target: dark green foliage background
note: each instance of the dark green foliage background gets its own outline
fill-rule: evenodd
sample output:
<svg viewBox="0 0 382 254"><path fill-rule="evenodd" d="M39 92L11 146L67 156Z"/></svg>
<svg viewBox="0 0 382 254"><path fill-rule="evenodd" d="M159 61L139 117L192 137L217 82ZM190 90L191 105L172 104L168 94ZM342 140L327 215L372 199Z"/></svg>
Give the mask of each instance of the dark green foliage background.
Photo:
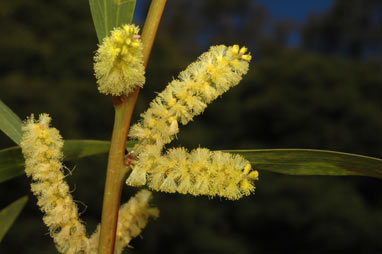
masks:
<svg viewBox="0 0 382 254"><path fill-rule="evenodd" d="M343 24L344 15L335 15L339 8L359 9L359 1L337 1L336 10L322 16L304 26L304 49L288 49L284 44L291 27L275 23L264 8L252 1L185 1L168 1L147 71L147 82L139 97L134 122L147 107L149 102L184 68L211 45L237 43L248 46L253 56L250 71L241 83L208 107L205 113L182 129L175 144L193 148L200 146L215 149L280 148L310 148L342 151L377 157L381 157L382 137L382 64L378 55L361 54L374 39L359 33L361 53L348 53L339 47L324 51L312 43L314 33L322 39L322 45L330 45L331 37L325 35L328 24ZM379 234L382 228L382 190L380 180L363 177L298 177L261 172L256 194L235 202L170 194L155 193L153 203L160 207L161 215L158 220L150 223L141 238L133 239L129 253L273 253L277 252L316 253L332 252L343 253L375 253L382 250L382 242ZM92 58L97 41L87 1L4 0L0 2L0 25L2 32L0 43L0 98L23 119L31 113L47 112L52 116L54 124L66 139L110 139L114 111L109 97L98 94L92 70ZM0 253L55 253L54 246L41 219L42 215L36 206L36 199L29 193L29 179L24 176L0 184L0 208L25 194L30 196L27 206L0 246ZM75 172L67 177L79 206L89 232L93 231L100 218L106 162L106 155L72 162L67 166ZM147 1L138 1L135 21L141 24L147 9ZM14 144L4 135L0 135L0 149ZM125 188L123 195L124 202L135 192L135 188ZM342 35L349 31L348 27L334 26L333 30ZM357 38L357 34L352 37L343 36L337 40L347 46L346 38ZM377 11L378 1L365 1ZM369 13L355 13L368 18ZM343 2L351 3L343 8Z"/></svg>

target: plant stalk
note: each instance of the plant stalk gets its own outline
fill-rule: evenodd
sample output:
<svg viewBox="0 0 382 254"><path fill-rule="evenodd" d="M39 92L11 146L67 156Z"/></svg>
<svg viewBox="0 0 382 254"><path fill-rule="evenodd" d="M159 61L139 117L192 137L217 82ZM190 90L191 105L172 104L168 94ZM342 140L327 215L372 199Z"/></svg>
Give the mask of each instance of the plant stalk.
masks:
<svg viewBox="0 0 382 254"><path fill-rule="evenodd" d="M128 172L128 168L124 164L125 147L129 128L133 112L139 92L139 86L135 90L127 96L114 96L112 99L115 110L115 117L110 148L109 153L103 204L98 254L113 254L115 245L116 233L122 188L124 183L125 177ZM152 0L142 33L143 55L144 66L146 67L165 6L167 0Z"/></svg>

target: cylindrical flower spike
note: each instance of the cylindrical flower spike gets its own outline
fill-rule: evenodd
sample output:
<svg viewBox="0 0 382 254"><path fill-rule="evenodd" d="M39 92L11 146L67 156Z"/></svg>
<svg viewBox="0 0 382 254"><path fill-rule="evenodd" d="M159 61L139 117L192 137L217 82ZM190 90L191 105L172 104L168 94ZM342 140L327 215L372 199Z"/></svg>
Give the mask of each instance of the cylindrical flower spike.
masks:
<svg viewBox="0 0 382 254"><path fill-rule="evenodd" d="M32 115L22 127L23 133L22 141L20 145L25 158L25 171L28 176L32 177L31 189L38 200L38 205L45 214L43 221L49 227L50 233L54 240L57 248L60 253L70 254L85 253L89 253L89 247L88 240L86 236L85 228L81 223L79 219L77 207L72 198L69 192L69 188L64 179L63 171L63 166L61 162L63 156L61 150L63 146L63 141L57 129L49 127L51 119L47 114L41 114L37 122Z"/></svg>
<svg viewBox="0 0 382 254"><path fill-rule="evenodd" d="M127 184L135 186L145 184L153 190L168 192L172 193L176 192L184 194L216 196L224 197L231 200L235 200L251 194L255 188L253 184L254 180L258 180L258 172L251 169L249 162L239 155L233 155L217 151L213 152L206 149L199 148L194 150L189 153L183 148L170 149L165 155L161 155L161 150L158 144L146 146L144 151L139 154L133 170L127 180Z"/></svg>
<svg viewBox="0 0 382 254"><path fill-rule="evenodd" d="M140 29L134 25L125 25L119 28L116 28L112 31L110 36L104 38L103 42L99 47L94 58L95 63L94 65L95 75L97 79L98 89L102 94L110 94L115 96L126 95L133 91L138 86L142 87L145 82L143 60L142 43L138 34Z"/></svg>
<svg viewBox="0 0 382 254"><path fill-rule="evenodd" d="M209 51L201 55L197 61L188 66L186 70L180 73L178 79L173 81L151 102L150 107L146 112L142 114L142 121L132 127L130 131L129 136L138 140L142 145L147 144L160 143L165 144L171 142L178 131L177 126L179 122L184 125L193 119L193 117L202 113L209 103L225 92L230 88L238 84L243 75L247 73L251 55L245 54L246 48L241 48L237 45L229 47L221 45L211 47Z"/></svg>
<svg viewBox="0 0 382 254"><path fill-rule="evenodd" d="M159 210L156 208L150 206L149 202L151 198L151 192L147 190L141 190L133 197L126 203L120 207L119 211L117 231L116 235L115 252L113 253L118 254L122 253L123 249L128 245L132 238L134 238L140 234L142 230L146 225L148 221L149 217L157 218L159 215ZM100 231L100 226L98 226L95 232L90 238L91 253L98 253L98 243Z"/></svg>

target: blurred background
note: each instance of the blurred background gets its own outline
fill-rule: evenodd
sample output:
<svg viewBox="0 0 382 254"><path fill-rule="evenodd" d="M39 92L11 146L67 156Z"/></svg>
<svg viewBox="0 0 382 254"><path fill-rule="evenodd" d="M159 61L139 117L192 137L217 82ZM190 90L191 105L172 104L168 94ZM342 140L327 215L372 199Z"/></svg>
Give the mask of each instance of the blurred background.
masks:
<svg viewBox="0 0 382 254"><path fill-rule="evenodd" d="M182 126L175 145L181 145L191 149L199 146L214 149L279 148L307 148L331 150L382 157L382 0L330 0L314 1L292 0L205 0L201 1L169 0L163 18L147 69L147 83L141 91L133 120L137 121L152 99L191 62L212 45L221 44L235 44L246 45L253 55L250 70L241 83L210 105L204 113L186 126ZM153 203L160 208L161 214L158 220L150 222L140 237L134 239L126 253L312 253L382 253L382 180L363 177L299 177L260 172L260 180L256 185L256 194L234 202L215 198L185 196L173 194L154 193ZM32 113L48 112L65 139L110 139L114 114L110 98L97 93L92 67L92 58L98 44L87 1L69 0L1 0L0 5L0 25L2 32L0 43L0 99L24 119ZM0 253L57 253L29 188L29 180L24 176L0 184L0 209L23 195L29 195L28 204L0 245ZM78 204L89 233L93 231L100 220L106 161L106 155L71 162L66 165L75 171L67 178ZM150 1L138 0L134 22L142 26ZM0 135L0 149L14 145L5 135ZM125 188L122 199L126 201L137 189Z"/></svg>

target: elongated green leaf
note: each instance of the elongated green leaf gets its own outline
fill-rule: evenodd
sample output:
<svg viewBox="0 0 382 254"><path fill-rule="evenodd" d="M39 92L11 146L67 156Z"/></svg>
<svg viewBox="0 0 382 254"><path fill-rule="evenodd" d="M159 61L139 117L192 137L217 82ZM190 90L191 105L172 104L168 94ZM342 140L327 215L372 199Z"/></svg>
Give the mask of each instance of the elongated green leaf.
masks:
<svg viewBox="0 0 382 254"><path fill-rule="evenodd" d="M64 147L63 146L64 160L67 161L76 159L104 153L108 152L110 144L110 142L108 141L90 140L65 140Z"/></svg>
<svg viewBox="0 0 382 254"><path fill-rule="evenodd" d="M104 153L108 152L110 141L86 140L66 140L64 144L63 153L64 151L64 159L65 161L77 159L90 156ZM2 182L23 174L24 172L24 159L20 147L15 146L6 149L0 150L0 183ZM134 142L128 142L127 147L134 146Z"/></svg>
<svg viewBox="0 0 382 254"><path fill-rule="evenodd" d="M230 150L224 152L236 153L241 155L251 162L254 169L263 170L292 175L348 175L358 175L382 178L382 160L375 158L353 154L322 150L300 149L266 149L262 150Z"/></svg>
<svg viewBox="0 0 382 254"><path fill-rule="evenodd" d="M77 159L94 155L101 154L105 153L109 151L110 141L90 140L65 140L64 147L63 146L64 160L67 161ZM126 144L127 149L131 149L138 142L129 140Z"/></svg>
<svg viewBox="0 0 382 254"><path fill-rule="evenodd" d="M96 31L99 42L100 44L105 36L106 37L113 28L120 26L124 24L131 24L133 16L136 2L135 0L89 0L90 7L92 16Z"/></svg>
<svg viewBox="0 0 382 254"><path fill-rule="evenodd" d="M0 211L0 243L5 235L8 231L17 218L24 207L28 199L27 196L25 196L15 201Z"/></svg>
<svg viewBox="0 0 382 254"><path fill-rule="evenodd" d="M21 126L22 122L18 116L8 107L0 100L0 130L2 131L9 137L17 144L19 144L21 140L22 133L21 130Z"/></svg>
<svg viewBox="0 0 382 254"><path fill-rule="evenodd" d="M0 183L7 180L11 179L24 173L24 160L20 147L14 146L16 147L11 147L6 149L0 150Z"/></svg>

